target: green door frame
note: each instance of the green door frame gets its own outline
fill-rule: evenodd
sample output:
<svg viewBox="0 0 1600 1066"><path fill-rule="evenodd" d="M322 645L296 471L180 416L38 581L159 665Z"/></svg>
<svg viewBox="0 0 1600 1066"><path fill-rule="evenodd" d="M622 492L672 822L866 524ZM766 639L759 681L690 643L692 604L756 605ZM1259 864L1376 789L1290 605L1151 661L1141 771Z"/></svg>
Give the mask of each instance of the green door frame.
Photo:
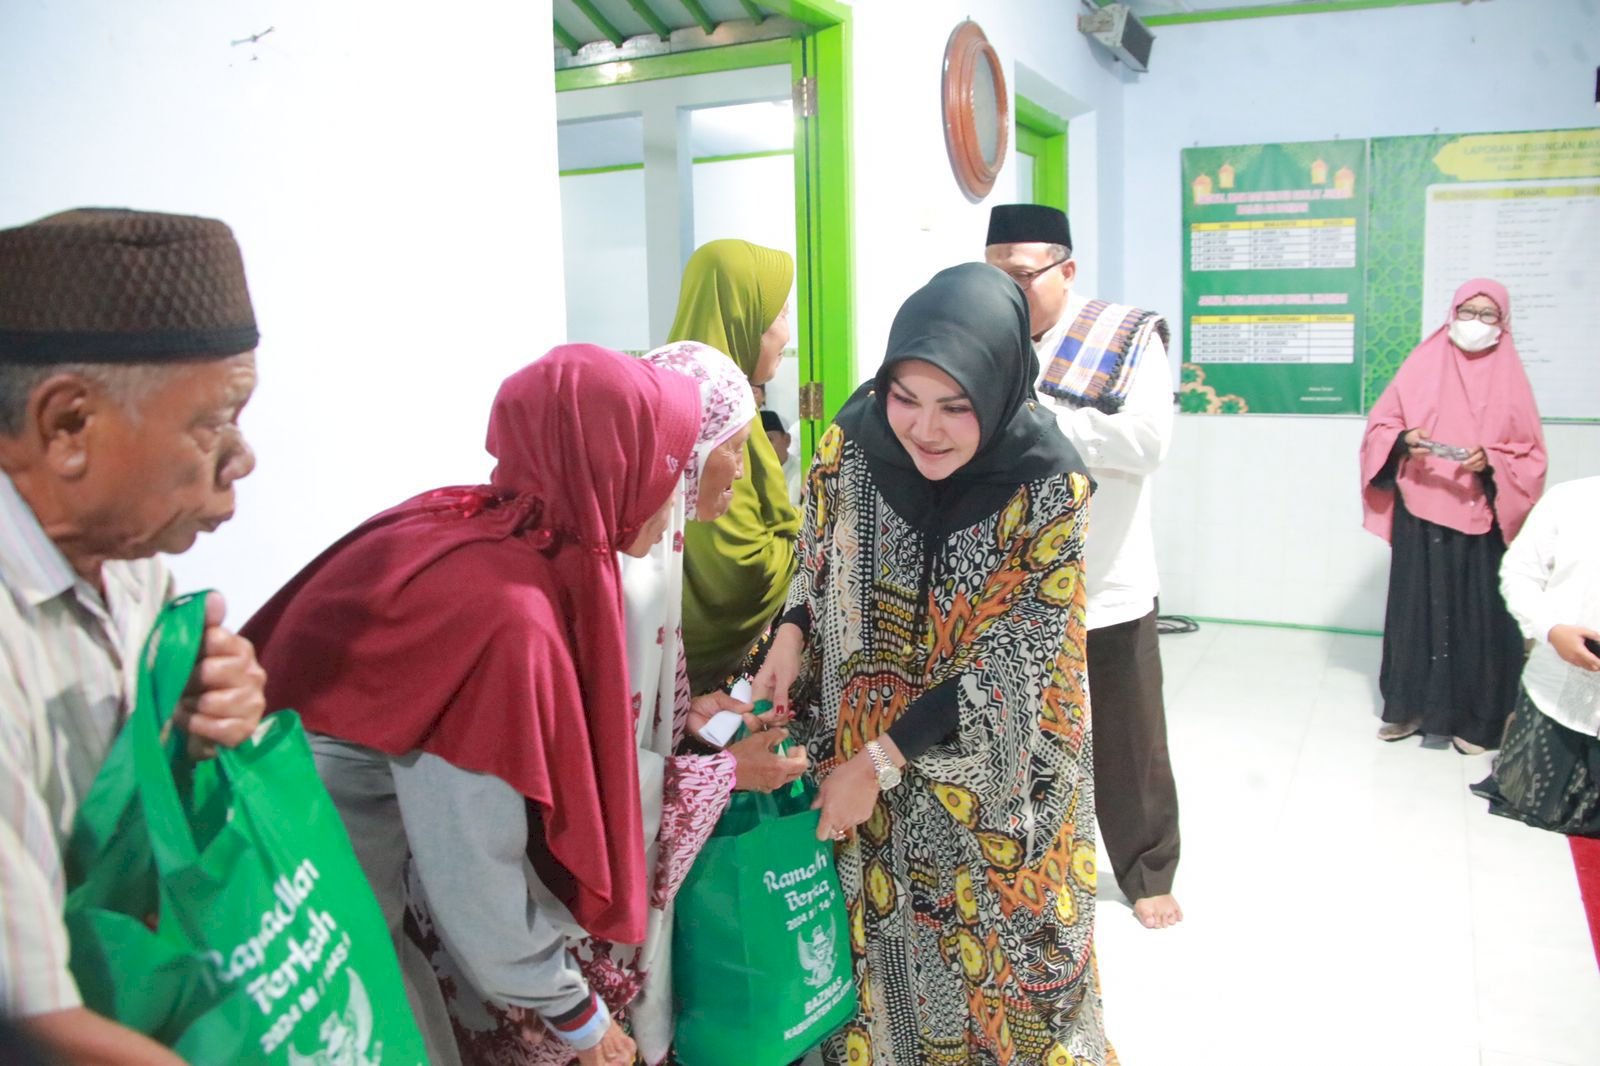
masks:
<svg viewBox="0 0 1600 1066"><path fill-rule="evenodd" d="M814 115L796 123L795 168L797 243L797 313L804 315L800 357L803 459L807 464L820 434L856 387L854 290L851 26L849 8L836 0L762 0L762 6L806 27L796 38L755 42L555 71L557 92L752 67L789 64L795 82L812 78ZM820 384L820 406L807 401L815 398Z"/></svg>
<svg viewBox="0 0 1600 1066"><path fill-rule="evenodd" d="M1015 118L1017 130L1017 150L1035 157L1033 202L1068 210L1068 120L1020 94L1015 99Z"/></svg>
<svg viewBox="0 0 1600 1066"><path fill-rule="evenodd" d="M1018 200L1025 202L1038 202L1035 193L1038 187L1037 171L1039 156L1046 150L1045 143L1046 139L1019 122L1016 129L1015 144L1016 155L1029 157L1033 161L1034 171L1030 178L1030 183L1027 189L1018 188Z"/></svg>

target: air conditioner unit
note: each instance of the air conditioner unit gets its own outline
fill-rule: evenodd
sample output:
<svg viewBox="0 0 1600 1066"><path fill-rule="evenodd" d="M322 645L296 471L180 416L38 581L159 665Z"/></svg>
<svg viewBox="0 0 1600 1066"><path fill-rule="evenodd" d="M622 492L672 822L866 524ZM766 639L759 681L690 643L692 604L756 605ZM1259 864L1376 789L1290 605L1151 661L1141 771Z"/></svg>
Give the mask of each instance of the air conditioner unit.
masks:
<svg viewBox="0 0 1600 1066"><path fill-rule="evenodd" d="M1091 13L1078 16L1078 27L1081 32L1099 42L1130 68L1139 72L1146 72L1154 37L1143 23L1136 18L1126 3L1111 3Z"/></svg>

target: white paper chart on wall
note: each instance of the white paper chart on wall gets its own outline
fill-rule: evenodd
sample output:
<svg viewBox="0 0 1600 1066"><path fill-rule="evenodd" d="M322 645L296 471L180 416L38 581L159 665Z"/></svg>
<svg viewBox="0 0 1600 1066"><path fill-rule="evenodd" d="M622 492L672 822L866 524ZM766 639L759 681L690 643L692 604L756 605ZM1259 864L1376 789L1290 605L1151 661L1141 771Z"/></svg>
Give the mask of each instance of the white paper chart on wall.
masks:
<svg viewBox="0 0 1600 1066"><path fill-rule="evenodd" d="M1600 337L1600 302L1594 298L1600 279L1600 179L1568 178L1563 179L1437 184L1427 188L1422 335L1434 331L1457 286L1471 277L1492 277L1505 285L1512 301L1512 332L1543 417L1594 417L1600 410L1600 360L1594 356Z"/></svg>

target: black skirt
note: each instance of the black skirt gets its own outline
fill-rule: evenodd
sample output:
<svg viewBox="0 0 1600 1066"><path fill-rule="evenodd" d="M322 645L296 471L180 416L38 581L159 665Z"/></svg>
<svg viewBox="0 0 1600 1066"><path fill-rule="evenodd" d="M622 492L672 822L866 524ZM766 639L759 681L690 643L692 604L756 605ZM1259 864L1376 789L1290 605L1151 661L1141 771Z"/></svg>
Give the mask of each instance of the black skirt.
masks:
<svg viewBox="0 0 1600 1066"><path fill-rule="evenodd" d="M1383 721L1398 723L1420 718L1423 733L1456 737L1487 748L1497 748L1517 695L1523 658L1523 638L1505 606L1498 585L1499 564L1506 548L1497 524L1484 534L1468 534L1418 518L1406 509L1401 492L1396 490L1391 541L1392 552L1379 687L1384 699Z"/></svg>
<svg viewBox="0 0 1600 1066"><path fill-rule="evenodd" d="M1567 834L1600 838L1600 739L1570 729L1541 713L1524 692L1490 777L1471 788L1472 792L1490 801L1490 813L1520 820L1533 826Z"/></svg>

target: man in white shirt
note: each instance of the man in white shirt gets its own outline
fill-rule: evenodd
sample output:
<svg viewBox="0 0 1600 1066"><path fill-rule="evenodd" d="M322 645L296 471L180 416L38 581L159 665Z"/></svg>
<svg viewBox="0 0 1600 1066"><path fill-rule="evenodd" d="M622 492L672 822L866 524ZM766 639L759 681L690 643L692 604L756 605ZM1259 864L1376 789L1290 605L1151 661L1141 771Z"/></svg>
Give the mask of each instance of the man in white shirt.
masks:
<svg viewBox="0 0 1600 1066"><path fill-rule="evenodd" d="M1166 325L1155 313L1087 298L1071 289L1076 270L1067 216L1055 208L1032 204L998 205L991 213L985 260L1011 276L1025 292L1041 374L1037 384L1040 401L1056 409L1061 429L1077 448L1096 481L1086 549L1088 659L1098 820L1117 882L1146 928L1165 928L1183 919L1171 888L1179 856L1178 803L1167 746L1156 610L1158 583L1153 540L1149 478L1166 456L1173 425L1173 393L1165 347Z"/></svg>
<svg viewBox="0 0 1600 1066"><path fill-rule="evenodd" d="M70 946L63 916L66 875L61 858L78 810L129 712L141 646L173 589L157 553L181 552L233 515L233 484L255 465L236 421L254 385L257 334L239 252L228 227L216 220L118 210L70 211L0 232L0 1015L14 1018L57 1062L179 1065L181 1060L161 1045L85 1007L68 965ZM264 708L264 676L248 641L221 627L223 600L215 594L207 605L203 652L177 716L198 755L214 744L237 746L254 732Z"/></svg>
<svg viewBox="0 0 1600 1066"><path fill-rule="evenodd" d="M1508 609L1534 646L1523 669L1521 697L1491 777L1472 790L1491 801L1490 811L1562 833L1600 837L1600 476L1554 485L1536 505L1501 561L1501 589Z"/></svg>

